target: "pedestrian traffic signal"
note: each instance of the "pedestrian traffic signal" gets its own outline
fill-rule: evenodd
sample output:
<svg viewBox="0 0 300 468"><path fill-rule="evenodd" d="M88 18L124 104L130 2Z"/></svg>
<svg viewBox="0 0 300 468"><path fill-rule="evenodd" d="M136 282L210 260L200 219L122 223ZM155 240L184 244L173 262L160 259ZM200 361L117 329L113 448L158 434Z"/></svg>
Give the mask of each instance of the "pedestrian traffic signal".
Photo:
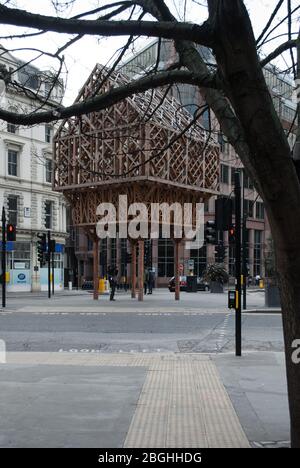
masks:
<svg viewBox="0 0 300 468"><path fill-rule="evenodd" d="M37 255L39 263L41 268L45 265L45 255L44 255L47 249L46 233L41 235L38 235L37 248Z"/></svg>
<svg viewBox="0 0 300 468"><path fill-rule="evenodd" d="M216 225L215 221L211 220L206 222L205 231L205 240L207 244L216 244L217 240L217 236Z"/></svg>
<svg viewBox="0 0 300 468"><path fill-rule="evenodd" d="M7 229L6 227L7 233L7 241L16 241L16 226L13 224L7 224Z"/></svg>
<svg viewBox="0 0 300 468"><path fill-rule="evenodd" d="M235 242L235 227L233 226L232 225L228 232L228 238L229 244L234 244Z"/></svg>

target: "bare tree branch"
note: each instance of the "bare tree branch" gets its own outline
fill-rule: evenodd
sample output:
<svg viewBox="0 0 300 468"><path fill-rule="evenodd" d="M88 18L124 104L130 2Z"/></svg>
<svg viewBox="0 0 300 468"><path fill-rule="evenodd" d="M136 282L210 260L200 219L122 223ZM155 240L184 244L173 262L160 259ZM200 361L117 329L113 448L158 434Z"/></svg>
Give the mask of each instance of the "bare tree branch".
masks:
<svg viewBox="0 0 300 468"><path fill-rule="evenodd" d="M259 36L256 41L257 44L262 40L265 34L268 30L272 23L277 13L285 0L279 0L279 1L272 13L262 32Z"/></svg>
<svg viewBox="0 0 300 468"><path fill-rule="evenodd" d="M297 46L297 41L296 39L294 40L290 40L282 44L271 53L264 59L260 61L261 66L263 67L280 55L284 52L293 48L296 48Z"/></svg>
<svg viewBox="0 0 300 468"><path fill-rule="evenodd" d="M201 25L185 23L163 22L139 21L129 21L125 20L115 21L81 20L47 16L30 13L23 10L10 8L0 5L1 23L12 25L40 29L59 33L70 34L79 34L109 36L132 35L137 35L153 37L161 37L171 39L187 39L200 44L208 46L212 46L212 40L211 29L207 21Z"/></svg>
<svg viewBox="0 0 300 468"><path fill-rule="evenodd" d="M30 125L40 123L44 123L79 115L107 108L120 101L134 94L140 93L152 88L156 88L179 82L205 87L207 86L216 88L221 85L216 75L204 74L199 74L181 70L176 70L167 72L161 72L155 75L151 75L128 83L126 85L111 89L107 92L82 102L78 102L68 107L60 107L54 110L47 112L40 112L29 115L19 114L0 109L0 118L8 122L20 125Z"/></svg>

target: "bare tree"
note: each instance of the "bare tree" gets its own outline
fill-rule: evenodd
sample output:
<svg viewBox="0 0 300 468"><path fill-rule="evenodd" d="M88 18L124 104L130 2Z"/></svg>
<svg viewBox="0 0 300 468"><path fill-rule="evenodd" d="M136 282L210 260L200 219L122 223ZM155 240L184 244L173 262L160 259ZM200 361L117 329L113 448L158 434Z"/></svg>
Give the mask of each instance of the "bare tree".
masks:
<svg viewBox="0 0 300 468"><path fill-rule="evenodd" d="M256 40L250 18L243 0L207 0L208 18L202 25L178 21L168 8L164 0L135 0L110 3L72 18L57 16L43 16L12 8L5 2L0 5L1 23L31 29L22 35L45 34L49 31L74 35L54 55L61 58L61 53L71 43L86 35L101 36L129 36L131 42L136 35L171 39L174 43L180 61L167 71L159 71L156 67L149 73L129 83L68 107L61 106L55 109L43 110L27 115L0 109L0 118L14 124L30 125L64 118L104 109L129 96L152 88L182 83L192 84L198 87L204 101L212 110L218 120L222 131L239 156L265 204L274 241L281 296L291 423L291 439L293 447L300 447L300 365L293 362L291 358L294 340L300 339L300 237L299 126L293 159L284 129L276 112L261 68L285 52L289 62L288 69L293 70L299 83L300 75L299 32L292 30L300 6L293 6L290 0L277 2L266 25ZM209 67L198 52L197 44L212 48L216 61L216 68ZM263 45L276 41L276 48L261 60L259 53ZM141 16L138 20L131 17L133 8L137 8ZM285 5L285 13L281 20L277 20L278 13ZM120 19L119 14L129 14L127 19ZM96 14L97 19L84 19ZM1 75L6 83L9 77ZM284 41L278 45L279 37ZM65 2L53 2L58 5ZM283 33L282 26L287 26Z"/></svg>

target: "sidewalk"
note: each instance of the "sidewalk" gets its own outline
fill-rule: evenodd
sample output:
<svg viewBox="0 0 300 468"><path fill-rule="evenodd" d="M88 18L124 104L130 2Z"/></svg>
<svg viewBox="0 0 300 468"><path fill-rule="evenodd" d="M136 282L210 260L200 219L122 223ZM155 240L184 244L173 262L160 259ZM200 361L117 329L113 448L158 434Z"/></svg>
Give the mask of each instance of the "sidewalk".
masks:
<svg viewBox="0 0 300 468"><path fill-rule="evenodd" d="M128 354L120 355L73 355L61 353L8 353L8 363L0 366L0 412L1 418L0 447L125 447L162 448L249 447L249 444L215 365L208 355L177 355L173 354L159 355Z"/></svg>
<svg viewBox="0 0 300 468"><path fill-rule="evenodd" d="M83 291L68 291L57 293L49 300L46 293L28 293L24 296L15 294L7 297L7 308L1 309L3 313L8 313L11 311L41 313L107 313L111 312L126 313L172 313L176 312L187 313L204 313L208 312L225 313L229 313L228 304L228 298L227 293L221 294L213 294L209 292L203 292L191 293L181 292L180 297L180 301L175 301L174 293L170 293L167 289L155 289L153 294L144 296L144 301L140 302L136 299L131 298L130 292L121 291L116 293L116 301L113 302L109 301L109 296L105 295L101 296L95 301L91 293ZM259 291L247 295L247 305L250 312L278 312L264 307L264 294Z"/></svg>
<svg viewBox="0 0 300 468"><path fill-rule="evenodd" d="M232 353L215 355L197 354L105 354L29 353L7 353L7 364L0 365L0 447L96 447L100 448L123 447L165 448L258 447L289 447L289 418L283 353L263 352L249 352L237 359Z"/></svg>

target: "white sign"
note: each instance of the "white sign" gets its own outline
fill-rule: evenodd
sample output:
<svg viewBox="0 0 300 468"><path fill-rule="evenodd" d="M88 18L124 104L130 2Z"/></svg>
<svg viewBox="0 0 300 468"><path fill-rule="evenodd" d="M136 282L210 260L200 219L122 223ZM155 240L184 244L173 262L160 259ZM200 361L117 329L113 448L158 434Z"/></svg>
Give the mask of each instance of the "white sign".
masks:
<svg viewBox="0 0 300 468"><path fill-rule="evenodd" d="M26 269L26 263L24 262L25 263L21 262L14 262L14 269Z"/></svg>
<svg viewBox="0 0 300 468"><path fill-rule="evenodd" d="M31 208L29 207L24 207L24 217L29 218L31 217Z"/></svg>

